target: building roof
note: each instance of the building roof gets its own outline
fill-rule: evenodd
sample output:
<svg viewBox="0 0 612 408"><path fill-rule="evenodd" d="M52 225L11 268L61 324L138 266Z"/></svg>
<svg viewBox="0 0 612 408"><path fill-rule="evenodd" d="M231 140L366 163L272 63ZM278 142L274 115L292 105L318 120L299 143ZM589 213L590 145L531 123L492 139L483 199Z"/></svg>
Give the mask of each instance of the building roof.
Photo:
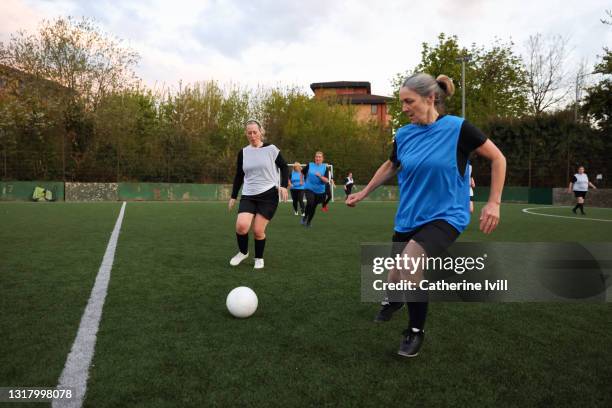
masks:
<svg viewBox="0 0 612 408"><path fill-rule="evenodd" d="M311 83L310 86L311 90L314 92L315 89L324 88L363 88L363 87L367 88L367 93L370 94L371 92L371 86L370 82L364 81L335 81L333 82L329 82Z"/></svg>
<svg viewBox="0 0 612 408"><path fill-rule="evenodd" d="M384 96L368 94L367 95L361 94L351 94L347 95L338 95L342 99L346 99L351 104L385 104L393 100L393 98Z"/></svg>
<svg viewBox="0 0 612 408"><path fill-rule="evenodd" d="M346 103L355 105L358 104L386 104L390 102L394 98L384 96L367 94L346 94L342 95L330 95L323 98L329 100L334 100L338 103Z"/></svg>

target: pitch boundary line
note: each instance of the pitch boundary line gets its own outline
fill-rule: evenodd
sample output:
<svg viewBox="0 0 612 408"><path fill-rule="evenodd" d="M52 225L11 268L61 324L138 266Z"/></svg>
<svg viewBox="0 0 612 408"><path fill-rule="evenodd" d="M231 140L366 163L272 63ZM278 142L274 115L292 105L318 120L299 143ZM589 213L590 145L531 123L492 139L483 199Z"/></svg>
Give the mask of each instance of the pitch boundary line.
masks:
<svg viewBox="0 0 612 408"><path fill-rule="evenodd" d="M603 219L584 217L577 217L567 216L548 214L544 214L528 211L531 210L546 208L572 208L568 206L552 206L550 207L534 207L526 208L522 209L522 212L533 215L537 215L551 217L561 218L565 218L575 220L589 220L607 222L612 222L612 220L607 219Z"/></svg>
<svg viewBox="0 0 612 408"><path fill-rule="evenodd" d="M52 401L52 407L57 408L71 407L80 408L83 403L86 392L90 366L93 358L98 329L106 296L119 235L127 203L124 201L110 238L89 299L82 316L77 334L59 380L58 388L73 388L74 397L69 400L56 400Z"/></svg>

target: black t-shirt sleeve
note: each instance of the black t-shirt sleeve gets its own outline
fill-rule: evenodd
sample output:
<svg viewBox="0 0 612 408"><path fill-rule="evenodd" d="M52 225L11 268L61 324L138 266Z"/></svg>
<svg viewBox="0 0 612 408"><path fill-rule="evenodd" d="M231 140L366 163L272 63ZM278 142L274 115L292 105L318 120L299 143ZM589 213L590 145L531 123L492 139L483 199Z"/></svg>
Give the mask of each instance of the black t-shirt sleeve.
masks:
<svg viewBox="0 0 612 408"><path fill-rule="evenodd" d="M392 152L389 158L389 159L393 164L395 167L399 167L400 165L400 163L397 157L397 145L395 140L394 138L393 143Z"/></svg>
<svg viewBox="0 0 612 408"><path fill-rule="evenodd" d="M466 120L464 120L461 127L457 147L457 164L459 172L462 176L464 175L469 157L472 152L484 144L488 137L479 129Z"/></svg>
<svg viewBox="0 0 612 408"><path fill-rule="evenodd" d="M469 153L470 153L485 143L488 138L482 131L466 120L464 120L460 131L459 141L459 145L461 149Z"/></svg>
<svg viewBox="0 0 612 408"><path fill-rule="evenodd" d="M245 174L243 168L243 150L241 149L237 157L236 167L236 171L234 179L232 191L231 198L236 199L238 195L239 190L243 183Z"/></svg>
<svg viewBox="0 0 612 408"><path fill-rule="evenodd" d="M577 181L577 179L575 175L572 177L572 183L576 183Z"/></svg>
<svg viewBox="0 0 612 408"><path fill-rule="evenodd" d="M288 172L288 168L287 164L280 151L279 151L275 161L276 166L279 168L281 173L280 180L281 187L287 188L288 184L288 180L289 176Z"/></svg>

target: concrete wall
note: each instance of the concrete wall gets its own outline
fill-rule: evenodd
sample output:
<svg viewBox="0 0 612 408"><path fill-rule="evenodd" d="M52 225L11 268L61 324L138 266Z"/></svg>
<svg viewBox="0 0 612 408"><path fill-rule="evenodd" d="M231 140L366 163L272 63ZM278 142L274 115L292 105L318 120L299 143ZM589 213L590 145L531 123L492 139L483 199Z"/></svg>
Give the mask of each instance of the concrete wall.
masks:
<svg viewBox="0 0 612 408"><path fill-rule="evenodd" d="M64 200L64 182L40 181L5 181L0 183L0 201L31 201L33 192L35 187L41 187L53 192L53 200L62 201Z"/></svg>
<svg viewBox="0 0 612 408"><path fill-rule="evenodd" d="M0 201L30 201L34 188L38 186L45 188L54 192L54 199L61 201L220 201L226 201L230 198L232 186L228 184L137 183L86 183L34 181L8 181L0 183ZM567 193L567 188L545 188L505 187L502 200L508 202L561 205L574 205L575 199L572 193ZM589 190L587 197L587 206L612 208L612 189L601 189L597 190ZM399 197L397 186L381 186L365 200L372 201L397 201ZM489 187L475 187L475 201L487 201L489 192ZM334 191L335 200L344 202L345 196L342 185L337 185ZM363 189L363 185L354 186L353 192Z"/></svg>
<svg viewBox="0 0 612 408"><path fill-rule="evenodd" d="M134 201L215 201L219 199L218 196L219 185L213 184L162 183L161 183L119 183L119 200Z"/></svg>

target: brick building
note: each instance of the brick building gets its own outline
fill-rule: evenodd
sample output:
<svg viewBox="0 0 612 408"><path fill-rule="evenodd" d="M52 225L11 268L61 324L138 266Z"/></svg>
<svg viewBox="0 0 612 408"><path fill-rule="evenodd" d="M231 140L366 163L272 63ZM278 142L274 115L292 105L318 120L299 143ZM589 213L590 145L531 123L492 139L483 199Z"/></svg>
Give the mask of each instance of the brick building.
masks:
<svg viewBox="0 0 612 408"><path fill-rule="evenodd" d="M356 110L356 119L361 122L375 121L384 126L388 126L390 119L388 112L387 103L393 99L385 96L371 95L371 82L339 81L334 82L311 83L310 87L316 98L334 98L343 103L346 103L354 106Z"/></svg>

